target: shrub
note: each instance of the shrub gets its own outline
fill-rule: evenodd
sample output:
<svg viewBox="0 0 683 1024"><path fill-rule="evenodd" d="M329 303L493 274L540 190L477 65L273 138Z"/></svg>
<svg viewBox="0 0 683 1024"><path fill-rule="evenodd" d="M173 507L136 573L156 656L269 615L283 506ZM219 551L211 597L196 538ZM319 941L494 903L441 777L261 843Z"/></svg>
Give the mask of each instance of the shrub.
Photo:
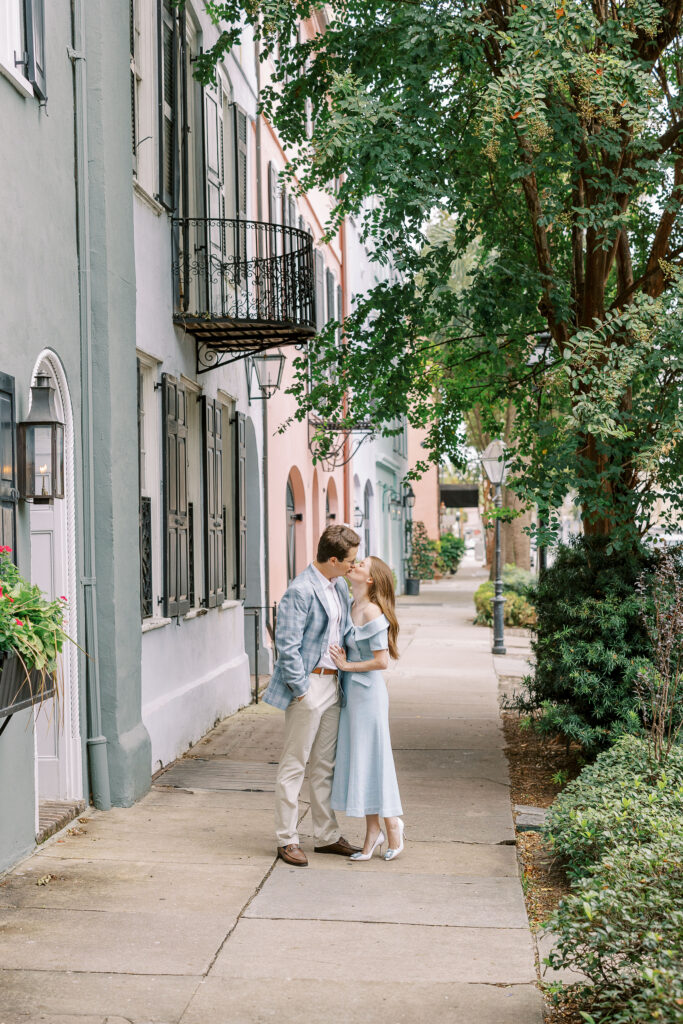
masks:
<svg viewBox="0 0 683 1024"><path fill-rule="evenodd" d="M557 945L546 961L554 968L570 968L581 972L591 980L593 988L585 993L591 1012L585 1019L623 1024L641 1024L649 1019L672 1024L683 1020L683 844L683 836L677 831L657 838L649 845L621 844L594 866L587 876L574 885L573 892L563 900L549 923Z"/></svg>
<svg viewBox="0 0 683 1024"><path fill-rule="evenodd" d="M463 539L447 532L440 537L440 556L445 572L455 573L463 557L465 550L465 543Z"/></svg>
<svg viewBox="0 0 683 1024"><path fill-rule="evenodd" d="M424 523L420 521L415 521L412 526L411 537L411 552L408 561L409 577L422 580L428 580L433 578L434 572L434 551Z"/></svg>
<svg viewBox="0 0 683 1024"><path fill-rule="evenodd" d="M635 847L655 842L674 828L683 829L683 747L673 748L665 769L659 765L653 770L646 741L626 734L611 748L601 753L593 763L583 768L579 776L567 785L550 808L544 832L552 848L565 862L569 876L575 878L581 877L616 845L628 843Z"/></svg>
<svg viewBox="0 0 683 1024"><path fill-rule="evenodd" d="M617 552L607 553L607 541L601 538L579 538L569 545L560 547L554 564L546 570L533 592L537 613L536 635L533 645L536 662L535 674L525 680L528 693L517 697L516 704L520 710L538 713L537 725L543 730L561 733L580 742L588 750L599 750L622 731L638 727L639 719L635 680L638 670L650 656L650 643L642 621L636 583L641 572L654 564L655 556L643 551L632 554Z"/></svg>
<svg viewBox="0 0 683 1024"><path fill-rule="evenodd" d="M504 608L504 625L532 628L537 620L535 609L528 596L532 592L534 577L529 573L513 565L505 565L502 576L503 584L503 596L507 599ZM474 600L477 613L475 621L479 624L492 626L493 622L493 607L492 603L495 587L494 582L489 580L480 585L474 596Z"/></svg>

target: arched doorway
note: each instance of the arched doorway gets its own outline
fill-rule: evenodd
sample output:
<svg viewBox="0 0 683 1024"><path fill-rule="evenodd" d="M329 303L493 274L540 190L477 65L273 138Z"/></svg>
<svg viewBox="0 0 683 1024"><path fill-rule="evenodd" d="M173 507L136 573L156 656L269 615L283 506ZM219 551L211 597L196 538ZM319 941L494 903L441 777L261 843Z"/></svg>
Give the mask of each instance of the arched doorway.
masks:
<svg viewBox="0 0 683 1024"><path fill-rule="evenodd" d="M64 628L73 639L78 638L76 568L74 464L74 432L71 402L66 376L61 362L54 352L44 350L35 364L33 379L40 374L48 376L55 391L56 412L65 425L64 480L64 499L56 499L53 505L31 505L30 514L31 543L31 578L51 600L65 595ZM35 740L37 801L81 799L83 793L79 698L78 650L74 644L66 643L60 659L60 701L50 700L35 711Z"/></svg>
<svg viewBox="0 0 683 1024"><path fill-rule="evenodd" d="M287 584L304 568L306 557L304 527L304 515L305 501L303 483L299 470L294 466L289 474L286 486L286 544Z"/></svg>
<svg viewBox="0 0 683 1024"><path fill-rule="evenodd" d="M333 478L329 478L326 497L326 516L325 527L335 524L339 521L339 505L336 484Z"/></svg>
<svg viewBox="0 0 683 1024"><path fill-rule="evenodd" d="M312 485L312 538L313 548L317 550L317 543L321 532L320 517L320 486L317 468L314 469Z"/></svg>

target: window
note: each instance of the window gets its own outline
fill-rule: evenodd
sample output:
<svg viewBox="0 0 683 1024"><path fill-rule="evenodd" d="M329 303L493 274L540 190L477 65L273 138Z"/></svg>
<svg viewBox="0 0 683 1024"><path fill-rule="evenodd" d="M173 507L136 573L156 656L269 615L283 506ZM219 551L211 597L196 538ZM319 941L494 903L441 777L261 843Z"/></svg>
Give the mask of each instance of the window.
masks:
<svg viewBox="0 0 683 1024"><path fill-rule="evenodd" d="M325 315L325 275L324 258L323 254L319 249L315 249L314 254L315 289L316 317L316 329L319 333L323 328L326 322Z"/></svg>
<svg viewBox="0 0 683 1024"><path fill-rule="evenodd" d="M159 400L155 386L158 365L157 360L139 351L137 360L138 374L137 400L138 412L139 498L140 583L141 619L156 616L158 606L162 571L160 548L160 489L158 420L159 416Z"/></svg>
<svg viewBox="0 0 683 1024"><path fill-rule="evenodd" d="M43 101L47 99L45 67L45 43L44 0L5 0L0 9L0 68L5 75L16 82L25 89L30 89L36 97Z"/></svg>
<svg viewBox="0 0 683 1024"><path fill-rule="evenodd" d="M131 120L133 170L138 184L151 196L157 191L157 170L155 158L155 90L153 77L154 59L154 36L155 14L152 0L130 0L130 62Z"/></svg>
<svg viewBox="0 0 683 1024"><path fill-rule="evenodd" d="M234 493L235 497L234 510L234 537L235 595L238 600L246 600L247 566L247 513L246 476L246 418L244 414L236 413L234 420Z"/></svg>

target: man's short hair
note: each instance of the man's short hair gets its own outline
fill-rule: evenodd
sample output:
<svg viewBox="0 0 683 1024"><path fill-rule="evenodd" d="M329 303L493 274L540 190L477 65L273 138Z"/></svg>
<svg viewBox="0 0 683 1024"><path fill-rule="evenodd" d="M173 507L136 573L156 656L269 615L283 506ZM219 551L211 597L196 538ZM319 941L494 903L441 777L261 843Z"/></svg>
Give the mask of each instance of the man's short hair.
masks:
<svg viewBox="0 0 683 1024"><path fill-rule="evenodd" d="M317 561L322 563L328 561L332 556L342 561L347 557L350 550L360 545L360 539L354 530L344 524L335 524L326 528L319 540L317 551Z"/></svg>

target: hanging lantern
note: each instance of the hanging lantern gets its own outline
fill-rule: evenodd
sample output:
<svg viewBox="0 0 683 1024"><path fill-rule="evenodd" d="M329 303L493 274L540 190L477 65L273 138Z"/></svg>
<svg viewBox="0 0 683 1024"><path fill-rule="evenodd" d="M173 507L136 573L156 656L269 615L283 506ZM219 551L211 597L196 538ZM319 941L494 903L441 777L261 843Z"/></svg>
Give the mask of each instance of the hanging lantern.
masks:
<svg viewBox="0 0 683 1024"><path fill-rule="evenodd" d="M355 529L362 529L364 522L364 514L357 504L354 509L353 524Z"/></svg>
<svg viewBox="0 0 683 1024"><path fill-rule="evenodd" d="M38 504L53 504L55 499L62 499L64 495L64 423L58 419L55 407L54 389L49 376L38 375L31 389L32 393L31 409L28 418L17 425L19 474L19 490L22 499Z"/></svg>
<svg viewBox="0 0 683 1024"><path fill-rule="evenodd" d="M406 507L412 510L414 508L416 500L416 496L410 484L409 483L406 492L405 490L404 499L404 503Z"/></svg>
<svg viewBox="0 0 683 1024"><path fill-rule="evenodd" d="M274 395L280 386L286 357L281 350L264 351L252 356L251 361L256 377L257 384L262 398L266 400Z"/></svg>

